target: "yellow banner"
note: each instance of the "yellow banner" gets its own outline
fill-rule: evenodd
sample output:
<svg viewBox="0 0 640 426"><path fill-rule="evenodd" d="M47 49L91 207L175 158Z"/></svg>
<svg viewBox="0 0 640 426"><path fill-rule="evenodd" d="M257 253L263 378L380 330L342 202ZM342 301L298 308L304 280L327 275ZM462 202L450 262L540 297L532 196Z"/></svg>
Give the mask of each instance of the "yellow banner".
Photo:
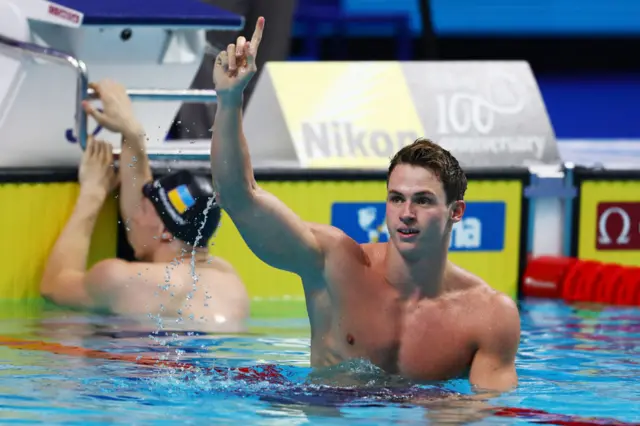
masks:
<svg viewBox="0 0 640 426"><path fill-rule="evenodd" d="M632 266L640 266L640 219L638 212L640 212L640 181L622 181L605 180L601 181L584 181L580 187L580 202L578 240L578 258Z"/></svg>
<svg viewBox="0 0 640 426"><path fill-rule="evenodd" d="M304 166L314 168L386 168L390 157L400 149L426 133L415 108L400 62L372 62L363 67L361 63L326 62L310 65L306 63L269 63L269 71L274 88L297 154ZM301 79L310 84L290 84Z"/></svg>
<svg viewBox="0 0 640 426"><path fill-rule="evenodd" d="M514 298L517 296L520 248L522 182L518 181L470 181L468 188L469 215L453 233L450 260L486 280L490 285ZM384 217L380 208L386 197L386 187L384 181L321 181L309 182L297 181L293 182L261 182L260 186L274 194L306 221L329 224L339 227L358 241L384 241L385 236ZM303 292L300 280L296 275L272 268L261 261L248 249L230 218L223 214L221 226L213 242L212 252L231 262L237 269L247 285L251 296L264 299L303 298Z"/></svg>
<svg viewBox="0 0 640 426"><path fill-rule="evenodd" d="M0 197L3 201L3 207L0 211L0 221L2 228L0 243L0 251L3 255L0 261L0 300L15 300L36 299L40 297L39 287L42 273L51 249L70 216L75 205L79 190L78 183L36 183L4 184L0 185ZM89 267L102 259L115 257L117 249L118 204L116 198L108 197L98 219L92 238L88 262Z"/></svg>

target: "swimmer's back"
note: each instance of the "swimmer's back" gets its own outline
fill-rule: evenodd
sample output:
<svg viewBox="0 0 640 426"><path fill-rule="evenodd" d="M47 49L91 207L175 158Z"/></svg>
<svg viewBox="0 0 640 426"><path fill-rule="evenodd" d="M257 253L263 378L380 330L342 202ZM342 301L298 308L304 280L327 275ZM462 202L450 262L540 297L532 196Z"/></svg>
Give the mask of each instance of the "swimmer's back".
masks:
<svg viewBox="0 0 640 426"><path fill-rule="evenodd" d="M103 295L99 298L101 307L113 314L134 316L145 315L159 316L169 318L183 318L185 323L191 321L212 325L204 328L214 328L216 322L237 323L243 321L249 315L249 298L245 287L233 266L222 259L214 258L208 263L198 264L195 269L196 278L193 277L192 268L187 256L182 263L174 262L167 264L122 261L117 272L111 274L110 285L112 289L108 292L103 292L109 299L105 300ZM133 284L133 277L137 278L137 284Z"/></svg>

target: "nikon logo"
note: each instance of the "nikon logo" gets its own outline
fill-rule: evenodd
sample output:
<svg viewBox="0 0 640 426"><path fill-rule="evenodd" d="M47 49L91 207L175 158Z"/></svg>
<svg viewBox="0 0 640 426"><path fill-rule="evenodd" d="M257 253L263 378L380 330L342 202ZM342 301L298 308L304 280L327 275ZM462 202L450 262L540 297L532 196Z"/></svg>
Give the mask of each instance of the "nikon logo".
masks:
<svg viewBox="0 0 640 426"><path fill-rule="evenodd" d="M308 158L336 157L379 157L390 158L401 148L413 142L419 137L416 131L407 131L389 132L381 129L375 130L365 130L357 128L350 123L333 122L327 123L312 123L304 122L302 126L302 138L305 151Z"/></svg>

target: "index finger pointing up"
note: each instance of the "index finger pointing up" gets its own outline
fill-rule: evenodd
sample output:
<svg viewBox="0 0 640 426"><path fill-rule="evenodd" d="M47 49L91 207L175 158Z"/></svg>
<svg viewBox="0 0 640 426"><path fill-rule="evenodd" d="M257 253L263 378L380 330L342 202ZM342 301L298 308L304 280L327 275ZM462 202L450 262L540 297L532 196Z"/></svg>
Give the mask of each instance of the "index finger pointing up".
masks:
<svg viewBox="0 0 640 426"><path fill-rule="evenodd" d="M259 17L256 23L255 29L250 41L251 53L255 56L257 53L259 45L261 41L264 28L265 24L265 20L264 17Z"/></svg>

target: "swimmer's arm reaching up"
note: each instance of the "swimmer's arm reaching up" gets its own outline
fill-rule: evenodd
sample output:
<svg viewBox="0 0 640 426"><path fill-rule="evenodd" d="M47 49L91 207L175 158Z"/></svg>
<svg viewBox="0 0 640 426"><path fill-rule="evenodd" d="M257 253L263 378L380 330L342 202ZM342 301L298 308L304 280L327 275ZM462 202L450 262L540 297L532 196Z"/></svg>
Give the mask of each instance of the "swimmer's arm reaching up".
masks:
<svg viewBox="0 0 640 426"><path fill-rule="evenodd" d="M143 127L137 120L133 110L133 106L124 86L111 80L104 80L89 86L98 94L103 106L103 112L98 111L88 103L83 104L86 112L90 115L102 126L111 131L122 134L122 146L119 170L121 185L119 197L120 211L128 231L128 238L132 243L139 240L135 238L130 238L137 230L130 222L139 211L143 196L142 189L145 183L152 181L152 174L145 146L145 133Z"/></svg>
<svg viewBox="0 0 640 426"><path fill-rule="evenodd" d="M255 60L264 25L264 19L259 17L252 39L248 42L242 37L238 38L236 45L232 44L215 59L214 80L218 98L218 105L214 122L211 149L211 165L214 185L220 205L230 216L250 249L262 260L271 266L301 275L317 273L322 270L324 263L324 251L315 232L283 202L258 186L255 180L247 144L242 127L242 112L243 90L256 71Z"/></svg>
<svg viewBox="0 0 640 426"><path fill-rule="evenodd" d="M87 273L86 266L93 230L99 214L106 198L117 185L117 176L114 169L110 143L89 141L81 163L79 172L80 190L78 198L72 214L53 247L46 264L40 286L40 292L42 296L49 299L58 304L74 308L89 308L92 304L91 299L86 290L85 283L87 276L92 274L92 270Z"/></svg>

